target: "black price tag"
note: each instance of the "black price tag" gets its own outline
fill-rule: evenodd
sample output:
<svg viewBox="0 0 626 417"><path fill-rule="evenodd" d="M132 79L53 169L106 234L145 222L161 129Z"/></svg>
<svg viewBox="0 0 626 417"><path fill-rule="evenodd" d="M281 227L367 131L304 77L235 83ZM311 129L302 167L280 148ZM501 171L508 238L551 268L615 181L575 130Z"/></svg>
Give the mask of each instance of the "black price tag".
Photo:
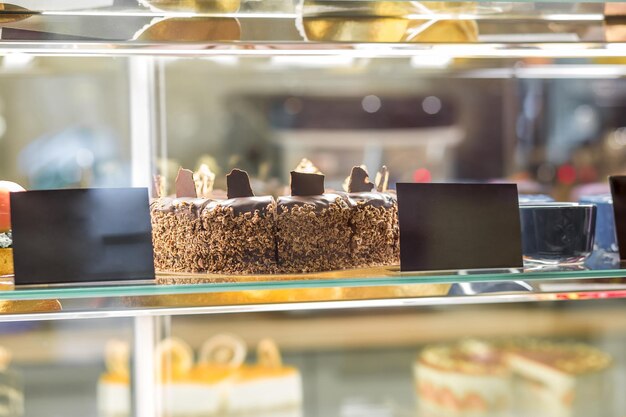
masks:
<svg viewBox="0 0 626 417"><path fill-rule="evenodd" d="M397 187L399 211L401 271L419 271L473 269L518 268L522 267L521 232L516 184L426 184L398 183Z"/></svg>
<svg viewBox="0 0 626 417"><path fill-rule="evenodd" d="M120 188L116 189L79 189L19 192L11 194L11 210L15 279L15 284L40 284L75 283L155 279L154 268L148 190L143 188Z"/></svg>
<svg viewBox="0 0 626 417"><path fill-rule="evenodd" d="M610 176L609 179L612 197L615 225L615 230L620 257L621 262L626 260L626 176Z"/></svg>

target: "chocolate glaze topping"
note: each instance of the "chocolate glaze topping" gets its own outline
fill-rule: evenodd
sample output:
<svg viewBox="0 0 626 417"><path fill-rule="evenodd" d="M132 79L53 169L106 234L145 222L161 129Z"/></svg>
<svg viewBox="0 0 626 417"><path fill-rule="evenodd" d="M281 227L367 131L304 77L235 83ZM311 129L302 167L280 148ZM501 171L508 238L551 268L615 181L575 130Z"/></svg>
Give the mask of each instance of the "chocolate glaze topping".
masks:
<svg viewBox="0 0 626 417"><path fill-rule="evenodd" d="M395 201L393 197L389 194L372 191L373 192L358 192L349 194L349 198L354 201L355 204L362 204L377 207L389 208L395 205Z"/></svg>
<svg viewBox="0 0 626 417"><path fill-rule="evenodd" d="M249 177L247 172L237 169L233 169L227 176L227 195L228 199L238 198L245 197L254 197L254 194L251 188Z"/></svg>
<svg viewBox="0 0 626 417"><path fill-rule="evenodd" d="M367 172L363 168L356 166L352 168L348 184L348 192L352 193L357 192L368 192L372 191L375 187L375 185L369 181L369 177Z"/></svg>
<svg viewBox="0 0 626 417"><path fill-rule="evenodd" d="M184 212L197 217L204 208L213 201L209 199L193 198L186 197L180 198L163 197L152 201L150 205L151 210L168 213L175 213Z"/></svg>
<svg viewBox="0 0 626 417"><path fill-rule="evenodd" d="M299 206L310 205L314 207L315 212L319 213L323 210L329 208L332 204L336 204L340 207L348 207L348 202L344 197L339 194L331 193L327 193L327 194L311 196L283 196L278 198L278 207L279 213L285 208L289 210L294 207Z"/></svg>
<svg viewBox="0 0 626 417"><path fill-rule="evenodd" d="M179 170L175 181L176 195L177 198L186 197L196 198L197 196L194 179L193 178L193 172L190 170L179 168Z"/></svg>
<svg viewBox="0 0 626 417"><path fill-rule="evenodd" d="M320 174L302 173L294 171L291 171L291 196L319 196L324 194L324 175Z"/></svg>
<svg viewBox="0 0 626 417"><path fill-rule="evenodd" d="M246 213L253 213L257 210L261 216L267 213L269 207L274 201L273 196L254 196L252 197L247 197L231 198L226 200L216 201L213 202L206 207L207 211L219 206L227 208L232 208L235 215L238 215Z"/></svg>

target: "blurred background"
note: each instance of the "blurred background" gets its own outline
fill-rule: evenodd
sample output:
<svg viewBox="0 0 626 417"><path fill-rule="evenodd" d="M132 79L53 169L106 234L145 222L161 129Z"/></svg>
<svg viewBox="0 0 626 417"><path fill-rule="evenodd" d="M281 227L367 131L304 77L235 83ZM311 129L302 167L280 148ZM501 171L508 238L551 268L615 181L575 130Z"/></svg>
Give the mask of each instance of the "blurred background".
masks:
<svg viewBox="0 0 626 417"><path fill-rule="evenodd" d="M581 192L606 191L606 175L626 172L626 66L619 60L582 59L556 62L552 59L507 60L434 58L356 58L339 56L293 57L227 57L209 58L155 58L160 74L157 81L160 104L154 115L159 127L152 164L154 172L167 178L170 188L179 165L196 170L204 162L217 174L216 187L224 187L224 175L235 166L247 170L255 179L256 193L278 193L287 182L289 173L303 157L312 160L326 176L326 187L338 190L353 165L365 164L373 175L383 164L390 168L392 189L396 181L517 181L521 193L546 193L559 200L576 200ZM0 58L0 176L34 189L85 186L125 186L131 183L131 92L129 88L130 58L50 58L13 54Z"/></svg>

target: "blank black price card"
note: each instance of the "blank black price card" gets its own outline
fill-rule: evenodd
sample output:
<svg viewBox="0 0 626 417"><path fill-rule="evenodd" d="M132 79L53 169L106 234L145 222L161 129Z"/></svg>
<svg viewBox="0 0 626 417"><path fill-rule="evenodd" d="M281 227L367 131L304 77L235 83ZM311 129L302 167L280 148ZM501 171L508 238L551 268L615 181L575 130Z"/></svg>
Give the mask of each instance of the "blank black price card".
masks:
<svg viewBox="0 0 626 417"><path fill-rule="evenodd" d="M615 231L619 250L620 258L622 261L626 260L626 176L610 176L609 179L611 190L613 205L615 224Z"/></svg>
<svg viewBox="0 0 626 417"><path fill-rule="evenodd" d="M39 284L72 283L154 279L154 270L148 192L145 188L117 188L113 189L84 189L32 191L11 194L11 215L12 219L15 279L16 284Z"/></svg>
<svg viewBox="0 0 626 417"><path fill-rule="evenodd" d="M507 268L522 268L521 234L517 190L516 184L458 184L454 183L442 184L426 184L398 183L397 187L399 211L401 271L418 271Z"/></svg>

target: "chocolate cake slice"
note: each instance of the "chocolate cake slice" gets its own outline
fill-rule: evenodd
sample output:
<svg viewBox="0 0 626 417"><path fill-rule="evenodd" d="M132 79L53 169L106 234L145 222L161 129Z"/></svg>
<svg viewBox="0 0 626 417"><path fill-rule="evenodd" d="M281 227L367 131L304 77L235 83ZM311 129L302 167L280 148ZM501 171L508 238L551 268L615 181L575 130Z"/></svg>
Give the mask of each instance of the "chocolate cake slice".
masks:
<svg viewBox="0 0 626 417"><path fill-rule="evenodd" d="M346 268L350 266L350 247L351 237L349 201L338 194L324 194L324 176L319 174L302 173L291 171L291 196L279 197L277 204L277 249L279 266L282 272L311 272Z"/></svg>
<svg viewBox="0 0 626 417"><path fill-rule="evenodd" d="M208 268L209 272L232 274L255 274L276 272L276 251L274 238L276 226L275 218L276 204L272 196L265 196L255 197L251 189L247 173L239 170L233 170L227 177L227 200L214 201L205 206L201 214L203 228L208 232L208 239L204 243L209 257Z"/></svg>
<svg viewBox="0 0 626 417"><path fill-rule="evenodd" d="M155 268L159 271L186 272L202 272L207 270L208 254L201 242L207 239L207 232L203 227L200 214L211 201L207 199L187 198L170 198L166 197L151 202L151 214Z"/></svg>
<svg viewBox="0 0 626 417"><path fill-rule="evenodd" d="M203 227L200 215L211 200L196 198L192 172L181 168L176 180L176 198L166 197L157 198L151 202L151 214L155 269L159 271L186 272L205 272L208 268L208 248L202 243L209 240L208 231Z"/></svg>
<svg viewBox="0 0 626 417"><path fill-rule="evenodd" d="M362 167L354 167L351 173L348 186L348 198L353 201L352 208L351 224L353 232L351 244L353 265L359 267L377 265L388 265L398 263L394 253L395 228L397 220L397 202L388 194L375 191L375 185L370 182L367 172Z"/></svg>

